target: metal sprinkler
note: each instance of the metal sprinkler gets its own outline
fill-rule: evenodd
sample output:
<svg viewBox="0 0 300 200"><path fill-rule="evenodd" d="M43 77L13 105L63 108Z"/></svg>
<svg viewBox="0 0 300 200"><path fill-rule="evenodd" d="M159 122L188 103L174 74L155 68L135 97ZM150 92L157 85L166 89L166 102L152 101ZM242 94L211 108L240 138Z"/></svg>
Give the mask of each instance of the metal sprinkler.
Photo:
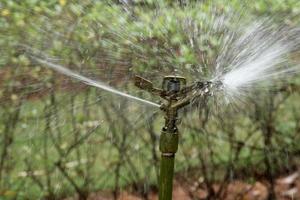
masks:
<svg viewBox="0 0 300 200"><path fill-rule="evenodd" d="M166 101L160 107L165 115L165 124L161 131L160 142L159 148L161 152L160 170L159 179L159 200L171 200L172 198L173 179L174 169L174 160L178 147L178 140L179 140L177 124L178 122L178 111L188 105L192 103L193 100L199 97L212 95L211 89L215 86L219 86L221 83L214 83L210 81L197 81L187 87L186 78L179 76L166 76L163 78L162 89L154 87L152 82L139 76L135 76L134 82L137 87L150 93L154 95L159 96Z"/></svg>

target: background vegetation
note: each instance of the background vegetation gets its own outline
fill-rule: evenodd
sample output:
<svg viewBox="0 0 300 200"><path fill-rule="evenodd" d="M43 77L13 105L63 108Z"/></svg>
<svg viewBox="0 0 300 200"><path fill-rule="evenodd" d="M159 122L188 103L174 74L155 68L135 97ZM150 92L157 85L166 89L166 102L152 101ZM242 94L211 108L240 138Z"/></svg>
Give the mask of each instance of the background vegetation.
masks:
<svg viewBox="0 0 300 200"><path fill-rule="evenodd" d="M174 72L174 65L180 73L189 74L190 78L199 78L194 72L200 66L212 67L218 53L219 41L222 30L209 32L211 25L218 16L238 16L231 13L237 13L247 21L258 17L273 16L275 21L291 26L299 26L300 4L298 0L257 1L243 4L236 0L192 1L129 1L125 4L120 1L32 0L15 1L5 0L0 3L0 183L0 199L59 199L76 195L81 199L86 199L92 192L102 190L112 191L116 200L122 188L129 188L146 199L149 191L156 187L159 157L158 146L159 131L164 118L150 108L116 97L94 88L89 87L46 69L31 60L30 55L35 54L60 63L85 75L103 80L115 87L149 99L152 98L132 89L130 82L132 75L139 73L151 78L158 85L162 75ZM299 165L300 147L298 143L300 135L300 125L299 82L294 81L289 85L281 86L279 91L272 91L267 95L251 99L244 110L211 115L208 110L193 113L188 117L184 117L180 126L181 130L180 148L176 162L176 171L188 182L196 182L196 188L189 193L192 197L198 187L206 187L210 199L224 199L227 194L226 189L231 180L240 179L250 182L257 180L267 180L271 200L274 196L274 179L281 174L285 174L295 170ZM197 44L194 49L187 45L188 34L193 29ZM221 183L217 192L213 187L216 182ZM239 24L225 24L233 28ZM203 72L203 76L209 76L208 70ZM295 59L299 59L299 55L295 54Z"/></svg>

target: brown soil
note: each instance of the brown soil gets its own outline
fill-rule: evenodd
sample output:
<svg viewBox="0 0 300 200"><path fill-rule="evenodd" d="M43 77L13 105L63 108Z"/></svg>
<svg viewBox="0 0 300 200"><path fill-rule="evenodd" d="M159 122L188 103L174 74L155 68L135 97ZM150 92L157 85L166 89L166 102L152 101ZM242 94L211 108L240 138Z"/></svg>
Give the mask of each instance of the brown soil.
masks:
<svg viewBox="0 0 300 200"><path fill-rule="evenodd" d="M267 187L268 183L260 182L258 181L252 184L247 183L239 180L235 180L228 184L225 197L218 200L267 200L269 195ZM300 200L300 173L296 172L295 173L282 177L278 178L276 181L275 191L277 200ZM173 196L173 200L202 200L206 199L207 195L207 191L200 185L188 183L183 181L176 178L174 185ZM89 196L89 200L112 200L114 199L110 192L103 192L99 191L101 192L94 193ZM118 200L141 200L145 199L131 192L125 190L120 193ZM158 198L157 191L151 191L148 195L148 200L157 200ZM215 184L215 190L219 190L218 189L221 185Z"/></svg>

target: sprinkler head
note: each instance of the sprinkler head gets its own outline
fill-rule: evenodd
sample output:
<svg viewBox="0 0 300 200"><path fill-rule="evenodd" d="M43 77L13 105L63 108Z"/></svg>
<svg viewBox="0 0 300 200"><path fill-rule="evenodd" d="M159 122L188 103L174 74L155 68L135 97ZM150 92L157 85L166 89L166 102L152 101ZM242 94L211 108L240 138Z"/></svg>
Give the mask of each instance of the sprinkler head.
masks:
<svg viewBox="0 0 300 200"><path fill-rule="evenodd" d="M150 93L160 97L168 101L162 105L161 104L161 109L166 112L171 113L176 113L180 109L188 105L195 99L202 96L211 96L213 87L219 88L222 84L218 82L204 81L196 81L190 85L187 86L186 82L186 78L179 76L174 75L170 75L163 78L162 87L161 89L154 87L152 82L139 76L135 76L134 82L137 87Z"/></svg>
<svg viewBox="0 0 300 200"><path fill-rule="evenodd" d="M162 154L162 159L160 169L160 184L159 199L172 199L172 183L174 168L174 158L176 151L177 153L179 136L177 126L178 122L180 122L179 115L179 110L193 103L195 99L213 95L212 94L214 87L222 87L222 82L204 81L199 80L187 86L186 84L186 80L184 77L176 76L166 76L163 78L162 87L161 89L154 87L152 82L139 76L135 76L135 86L141 89L149 92L164 99L166 101L159 108L164 112L165 122L161 132L159 148Z"/></svg>

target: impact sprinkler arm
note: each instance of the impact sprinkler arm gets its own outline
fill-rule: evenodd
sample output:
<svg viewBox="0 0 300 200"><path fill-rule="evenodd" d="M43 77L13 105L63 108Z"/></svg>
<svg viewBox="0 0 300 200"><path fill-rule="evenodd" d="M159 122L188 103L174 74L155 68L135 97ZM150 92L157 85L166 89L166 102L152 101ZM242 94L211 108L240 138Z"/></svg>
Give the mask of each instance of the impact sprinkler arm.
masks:
<svg viewBox="0 0 300 200"><path fill-rule="evenodd" d="M146 79L139 76L135 76L134 78L134 82L135 86L150 93L155 95L162 96L162 92L163 92L161 89L157 88L154 87L152 82Z"/></svg>
<svg viewBox="0 0 300 200"><path fill-rule="evenodd" d="M178 110L188 105L196 98L210 93L210 87L212 87L212 83L208 81L204 82L198 81L193 84L189 86L186 86L186 80L184 77L174 76L166 76L163 81L162 88L163 89L155 88L152 82L137 75L134 79L135 85L141 89L158 96L166 100L166 103L162 104L160 108L165 114L165 124L161 131L160 142L161 160L160 165L159 188L159 200L172 200L172 192L174 169L174 160L178 147L178 141L179 139L177 126L176 126L178 119Z"/></svg>

